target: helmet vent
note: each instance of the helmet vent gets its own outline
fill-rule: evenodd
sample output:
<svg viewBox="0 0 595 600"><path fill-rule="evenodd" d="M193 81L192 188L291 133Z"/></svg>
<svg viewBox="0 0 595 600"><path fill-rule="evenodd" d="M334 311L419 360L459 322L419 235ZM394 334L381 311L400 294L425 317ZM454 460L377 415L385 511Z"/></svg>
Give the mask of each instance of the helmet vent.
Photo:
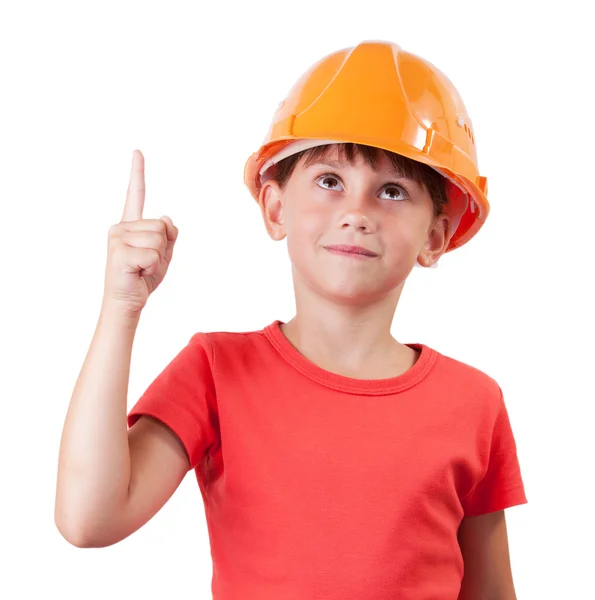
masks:
<svg viewBox="0 0 595 600"><path fill-rule="evenodd" d="M471 127L467 125L466 120L463 116L458 116L457 121L458 125L463 127L466 133L471 141L473 145L475 145L475 141L473 133Z"/></svg>

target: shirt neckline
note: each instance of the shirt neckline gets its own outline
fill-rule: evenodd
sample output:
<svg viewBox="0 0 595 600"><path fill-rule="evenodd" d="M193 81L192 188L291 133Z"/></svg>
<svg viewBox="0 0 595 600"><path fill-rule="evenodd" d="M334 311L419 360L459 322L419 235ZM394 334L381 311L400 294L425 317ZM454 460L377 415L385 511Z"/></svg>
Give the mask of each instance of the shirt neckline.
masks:
<svg viewBox="0 0 595 600"><path fill-rule="evenodd" d="M405 372L392 378L378 379L360 379L348 377L325 370L308 359L295 348L279 327L285 322L277 319L263 329L265 336L282 357L298 371L312 380L327 387L343 392L370 395L378 395L401 392L415 385L427 375L437 358L437 351L421 343L406 343L407 346L420 352L417 361Z"/></svg>

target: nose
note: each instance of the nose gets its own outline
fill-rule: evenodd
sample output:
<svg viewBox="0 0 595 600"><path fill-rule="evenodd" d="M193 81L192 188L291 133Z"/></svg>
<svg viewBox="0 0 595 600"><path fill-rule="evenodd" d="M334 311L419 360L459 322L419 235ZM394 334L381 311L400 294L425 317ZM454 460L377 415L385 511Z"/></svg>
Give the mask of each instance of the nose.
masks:
<svg viewBox="0 0 595 600"><path fill-rule="evenodd" d="M372 232L374 229L374 223L370 215L371 209L365 196L362 192L361 194L353 194L347 198L342 206L343 211L340 218L340 228L347 228L351 227L360 232Z"/></svg>
<svg viewBox="0 0 595 600"><path fill-rule="evenodd" d="M371 231L371 226L369 218L360 211L351 211L344 215L341 222L341 228L347 228L351 227L356 230L365 233Z"/></svg>

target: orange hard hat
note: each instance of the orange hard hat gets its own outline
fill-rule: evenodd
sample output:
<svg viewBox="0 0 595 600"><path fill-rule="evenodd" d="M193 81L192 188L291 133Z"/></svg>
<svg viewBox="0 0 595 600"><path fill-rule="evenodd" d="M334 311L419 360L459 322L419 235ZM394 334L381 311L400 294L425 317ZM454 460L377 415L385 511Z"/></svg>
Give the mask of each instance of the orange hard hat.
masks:
<svg viewBox="0 0 595 600"><path fill-rule="evenodd" d="M366 41L357 45L331 53L313 65L298 79L274 114L271 125L259 150L250 156L245 165L244 181L256 202L269 168L287 156L316 145L345 142L364 144L393 152L428 165L446 177L448 202L444 208L454 225L446 252L461 246L475 235L488 216L487 179L479 175L473 128L462 99L450 80L429 62L411 53L403 51L397 44L381 41Z"/></svg>

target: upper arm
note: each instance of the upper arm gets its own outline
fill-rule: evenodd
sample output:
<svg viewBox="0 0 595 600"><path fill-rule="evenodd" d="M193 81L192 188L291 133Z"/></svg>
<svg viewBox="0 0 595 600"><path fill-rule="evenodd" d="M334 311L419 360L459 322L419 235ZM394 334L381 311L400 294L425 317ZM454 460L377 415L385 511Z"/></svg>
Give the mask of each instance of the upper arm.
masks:
<svg viewBox="0 0 595 600"><path fill-rule="evenodd" d="M516 596L512 576L507 531L504 510L470 517L464 517L459 528L458 539L464 561L464 575L458 600L475 600L479 598L489 600L516 600Z"/></svg>
<svg viewBox="0 0 595 600"><path fill-rule="evenodd" d="M181 441L171 429L160 421L144 414L128 431L130 454L130 480L127 498L123 506L111 520L109 528L103 528L102 539L95 539L92 545L98 547L114 544L129 536L150 520L164 505L178 487L190 468L189 458Z"/></svg>

